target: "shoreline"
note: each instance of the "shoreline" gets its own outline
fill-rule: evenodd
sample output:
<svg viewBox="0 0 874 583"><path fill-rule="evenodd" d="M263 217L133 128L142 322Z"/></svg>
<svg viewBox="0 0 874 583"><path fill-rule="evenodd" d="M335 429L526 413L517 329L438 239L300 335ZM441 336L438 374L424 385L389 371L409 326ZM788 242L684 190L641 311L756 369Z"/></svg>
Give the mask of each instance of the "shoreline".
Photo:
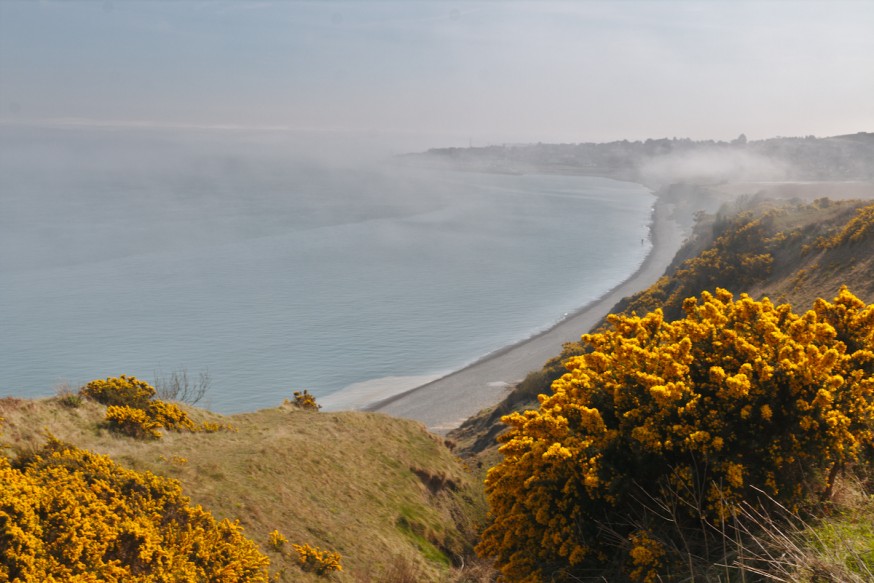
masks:
<svg viewBox="0 0 874 583"><path fill-rule="evenodd" d="M652 248L637 270L624 281L595 300L577 310L547 329L528 338L501 348L462 368L399 393L382 392L383 399L373 401L363 409L422 421L433 433L444 435L481 411L497 404L531 371L538 370L550 359L560 354L564 342L579 341L581 335L588 332L604 318L620 300L652 285L664 274L693 228L692 213L701 206L677 206L670 201L673 197L660 195L658 187L644 184L653 189L656 196L649 236ZM695 191L710 190L711 204L728 202L742 195L762 194L776 198L800 197L809 200L826 196L833 199L874 198L874 181L784 181L780 182L741 182L716 185L694 185Z"/></svg>
<svg viewBox="0 0 874 583"><path fill-rule="evenodd" d="M630 276L595 300L581 307L550 327L530 337L496 350L466 366L431 381L367 404L361 410L378 412L422 421L433 433L444 434L459 426L462 422L485 408L495 405L520 381L531 371L540 369L549 359L559 354L565 342L576 341L604 318L621 299L648 287L661 277L681 246L687 234L683 228L672 216L674 206L656 194L649 234L651 249L638 268Z"/></svg>

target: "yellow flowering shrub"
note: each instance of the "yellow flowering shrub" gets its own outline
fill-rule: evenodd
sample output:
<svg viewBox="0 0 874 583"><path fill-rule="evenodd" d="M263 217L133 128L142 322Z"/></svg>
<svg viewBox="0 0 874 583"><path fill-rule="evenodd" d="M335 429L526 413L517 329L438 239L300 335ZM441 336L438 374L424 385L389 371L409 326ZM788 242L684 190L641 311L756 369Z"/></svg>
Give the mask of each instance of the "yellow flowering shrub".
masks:
<svg viewBox="0 0 874 583"><path fill-rule="evenodd" d="M856 215L839 231L830 237L825 238L819 242L819 247L823 249L832 249L844 245L858 243L874 235L874 204L872 204L858 209Z"/></svg>
<svg viewBox="0 0 874 583"><path fill-rule="evenodd" d="M313 547L308 544L301 545L293 544L292 547L299 554L298 563L303 570L307 572L311 572L321 575L325 575L335 571L342 571L342 567L340 562L341 558L339 553L323 550L317 547Z"/></svg>
<svg viewBox="0 0 874 583"><path fill-rule="evenodd" d="M571 581L600 569L617 568L634 581L651 581L672 569L664 548L683 548L691 538L703 541L705 532L688 538L688 529L714 528L730 520L740 501L755 502L766 496L794 510L803 510L829 490L838 470L868 457L874 444L874 311L844 288L832 303L819 299L810 311L798 315L789 307L720 290L684 301L685 317L669 323L659 310L641 316L611 316L606 331L582 336L589 351L566 361L567 373L553 383L551 395L540 395L540 409L503 417L510 430L501 437L503 460L489 471L485 484L493 518L477 550L483 555L493 557L507 581Z"/></svg>
<svg viewBox="0 0 874 583"><path fill-rule="evenodd" d="M120 377L93 380L79 390L82 395L108 406L115 405L143 409L147 407L149 402L155 394L155 389L147 383L132 376L121 375Z"/></svg>
<svg viewBox="0 0 874 583"><path fill-rule="evenodd" d="M284 545L288 542L286 537L276 529L269 533L268 538L268 546L274 550L281 553L284 549Z"/></svg>
<svg viewBox="0 0 874 583"><path fill-rule="evenodd" d="M12 461L5 457L0 458L0 582L25 583L40 581L173 582L229 581L267 582L269 562L253 542L245 537L239 524L228 520L218 521L199 506L191 506L187 497L183 496L178 482L145 472L141 473L119 467L107 457L51 440L43 449L32 455Z"/></svg>
<svg viewBox="0 0 874 583"><path fill-rule="evenodd" d="M651 533L644 531L637 531L628 536L631 547L629 553L633 567L629 575L632 580L644 583L655 583L660 580L659 572L665 552L661 544L652 537Z"/></svg>
<svg viewBox="0 0 874 583"><path fill-rule="evenodd" d="M132 437L158 439L162 436L159 429L196 432L214 432L222 430L233 430L233 426L209 422L197 425L182 408L176 404L154 399L155 389L147 383L131 376L121 375L120 377L94 380L90 382L79 391L82 395L107 405L106 418L107 424L112 430Z"/></svg>
<svg viewBox="0 0 874 583"><path fill-rule="evenodd" d="M153 400L148 403L146 410L147 417L160 427L177 430L197 431L198 427L190 418L187 413L176 404L157 400Z"/></svg>
<svg viewBox="0 0 874 583"><path fill-rule="evenodd" d="M105 418L110 429L116 432L136 438L140 438L159 439L161 435L158 430L161 426L160 424L151 419L145 410L126 406L113 406L107 407Z"/></svg>
<svg viewBox="0 0 874 583"><path fill-rule="evenodd" d="M291 554L297 553L296 561L301 570L324 576L336 571L342 571L341 557L339 553L321 549L305 543L304 545L291 544ZM283 556L287 556L285 548L288 539L277 529L269 533L267 543L269 548Z"/></svg>
<svg viewBox="0 0 874 583"><path fill-rule="evenodd" d="M212 422L204 421L197 427L196 431L207 433L213 433L221 431L237 432L237 428L231 424L224 424Z"/></svg>

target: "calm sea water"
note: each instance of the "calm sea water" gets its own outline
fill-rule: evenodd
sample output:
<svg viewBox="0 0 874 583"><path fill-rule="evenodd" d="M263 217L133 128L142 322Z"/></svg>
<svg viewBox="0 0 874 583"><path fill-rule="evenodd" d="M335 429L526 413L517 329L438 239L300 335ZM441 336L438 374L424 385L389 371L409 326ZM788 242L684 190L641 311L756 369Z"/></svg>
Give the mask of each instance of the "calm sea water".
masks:
<svg viewBox="0 0 874 583"><path fill-rule="evenodd" d="M587 304L629 276L650 251L647 236L653 197L643 186L597 178L533 175L500 175L424 170L363 158L344 158L349 153L274 136L171 132L5 128L0 141L0 396L49 396L61 380L76 384L123 373L153 379L156 371L208 371L213 382L205 404L223 413L275 406L297 389L307 388L322 397L355 383L383 377L445 373L554 324L566 313Z"/></svg>

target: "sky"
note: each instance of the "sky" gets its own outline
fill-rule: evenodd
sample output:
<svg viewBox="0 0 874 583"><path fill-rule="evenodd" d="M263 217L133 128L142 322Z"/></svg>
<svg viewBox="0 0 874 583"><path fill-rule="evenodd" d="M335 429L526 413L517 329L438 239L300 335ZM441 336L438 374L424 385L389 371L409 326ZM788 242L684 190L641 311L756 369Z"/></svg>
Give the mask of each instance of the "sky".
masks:
<svg viewBox="0 0 874 583"><path fill-rule="evenodd" d="M729 140L744 132L751 140L777 136L836 135L874 130L874 1L627 1L529 2L329 1L0 0L0 125L25 123L265 128L316 131L428 135L435 146L527 142L595 142L670 137Z"/></svg>

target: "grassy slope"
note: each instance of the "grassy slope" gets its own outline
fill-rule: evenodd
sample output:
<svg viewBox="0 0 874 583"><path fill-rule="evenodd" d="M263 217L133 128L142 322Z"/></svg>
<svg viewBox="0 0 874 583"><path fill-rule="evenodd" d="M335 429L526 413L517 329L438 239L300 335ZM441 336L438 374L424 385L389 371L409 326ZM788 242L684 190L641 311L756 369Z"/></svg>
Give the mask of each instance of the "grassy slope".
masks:
<svg viewBox="0 0 874 583"><path fill-rule="evenodd" d="M14 452L32 449L44 441L44 431L80 447L107 454L123 465L180 479L185 494L220 518L240 519L247 534L271 557L272 572L281 572L281 581L314 581L323 579L301 572L288 557L267 548L267 534L276 528L294 543L305 543L340 552L345 570L332 576L337 581L387 581L392 570L415 573L416 581L448 580L450 564L469 554L478 521L485 517L481 486L443 444L417 423L376 414L354 413L319 413L302 411L290 405L228 417L192 409L193 417L234 424L238 431L200 434L166 432L162 440L146 442L116 436L101 428L104 408L86 400L77 409L64 406L59 399L28 400L0 399L1 438Z"/></svg>

